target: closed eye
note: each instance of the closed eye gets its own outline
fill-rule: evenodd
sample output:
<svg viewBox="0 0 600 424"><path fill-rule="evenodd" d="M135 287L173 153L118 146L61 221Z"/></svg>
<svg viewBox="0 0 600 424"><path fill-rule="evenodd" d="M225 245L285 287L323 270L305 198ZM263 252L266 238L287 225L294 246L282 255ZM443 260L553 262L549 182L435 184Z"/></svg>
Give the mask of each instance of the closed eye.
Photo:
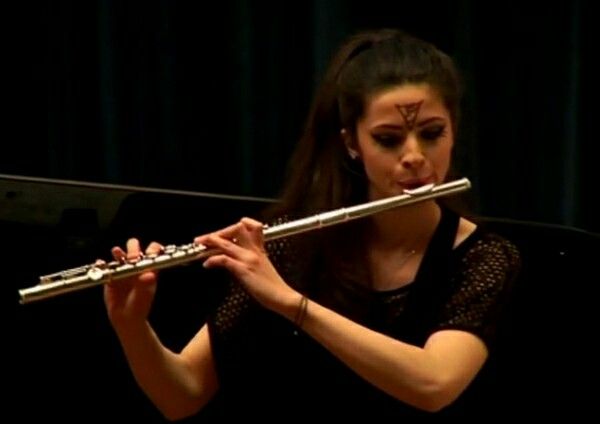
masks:
<svg viewBox="0 0 600 424"><path fill-rule="evenodd" d="M392 134L373 134L373 138L376 142L378 144L385 148L392 148L402 143L404 139L404 137L400 135Z"/></svg>
<svg viewBox="0 0 600 424"><path fill-rule="evenodd" d="M420 136L423 140L428 141L435 141L442 137L446 134L446 129L445 125L438 125L425 128L420 131Z"/></svg>

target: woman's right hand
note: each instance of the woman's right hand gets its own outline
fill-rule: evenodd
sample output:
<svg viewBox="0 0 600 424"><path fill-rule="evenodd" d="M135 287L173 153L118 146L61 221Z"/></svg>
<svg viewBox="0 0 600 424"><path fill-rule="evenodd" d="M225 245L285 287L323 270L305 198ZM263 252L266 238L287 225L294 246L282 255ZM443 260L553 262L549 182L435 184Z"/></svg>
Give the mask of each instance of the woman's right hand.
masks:
<svg viewBox="0 0 600 424"><path fill-rule="evenodd" d="M104 287L104 299L110 321L115 328L122 328L139 325L147 320L155 294L157 279L156 272L149 271L141 274L107 283ZM120 261L136 262L142 257L140 244L137 239L133 238L127 241L126 252L119 247L114 247L111 252L115 260ZM146 254L160 253L164 249L159 243L153 242L146 249Z"/></svg>

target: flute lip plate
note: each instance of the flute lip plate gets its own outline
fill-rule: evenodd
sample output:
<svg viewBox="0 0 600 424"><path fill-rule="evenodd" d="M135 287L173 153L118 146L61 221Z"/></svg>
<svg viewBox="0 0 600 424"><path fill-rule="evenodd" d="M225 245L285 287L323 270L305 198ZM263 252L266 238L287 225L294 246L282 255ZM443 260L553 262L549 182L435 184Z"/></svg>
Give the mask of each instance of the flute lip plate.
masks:
<svg viewBox="0 0 600 424"><path fill-rule="evenodd" d="M427 184L416 188L414 189L404 189L404 193L413 196L425 194L431 192L435 185L432 182L431 184Z"/></svg>

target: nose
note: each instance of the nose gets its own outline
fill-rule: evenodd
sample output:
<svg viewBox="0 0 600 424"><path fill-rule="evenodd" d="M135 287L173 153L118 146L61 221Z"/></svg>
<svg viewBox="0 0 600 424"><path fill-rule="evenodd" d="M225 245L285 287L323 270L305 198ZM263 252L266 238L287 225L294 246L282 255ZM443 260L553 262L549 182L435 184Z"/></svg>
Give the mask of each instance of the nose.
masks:
<svg viewBox="0 0 600 424"><path fill-rule="evenodd" d="M401 148L400 153L400 161L403 167L410 169L416 169L424 165L425 160L425 156L423 152L422 147L418 139L415 135L411 134L407 136L407 137Z"/></svg>

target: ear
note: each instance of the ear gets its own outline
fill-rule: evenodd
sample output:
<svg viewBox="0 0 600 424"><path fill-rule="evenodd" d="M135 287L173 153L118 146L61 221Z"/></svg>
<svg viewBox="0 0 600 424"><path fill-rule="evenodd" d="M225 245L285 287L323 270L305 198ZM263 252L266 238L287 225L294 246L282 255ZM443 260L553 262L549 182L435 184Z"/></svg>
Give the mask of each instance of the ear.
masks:
<svg viewBox="0 0 600 424"><path fill-rule="evenodd" d="M340 134L343 140L348 153L351 159L353 160L357 159L360 155L355 145L356 145L354 138L351 136L345 128L341 128Z"/></svg>

